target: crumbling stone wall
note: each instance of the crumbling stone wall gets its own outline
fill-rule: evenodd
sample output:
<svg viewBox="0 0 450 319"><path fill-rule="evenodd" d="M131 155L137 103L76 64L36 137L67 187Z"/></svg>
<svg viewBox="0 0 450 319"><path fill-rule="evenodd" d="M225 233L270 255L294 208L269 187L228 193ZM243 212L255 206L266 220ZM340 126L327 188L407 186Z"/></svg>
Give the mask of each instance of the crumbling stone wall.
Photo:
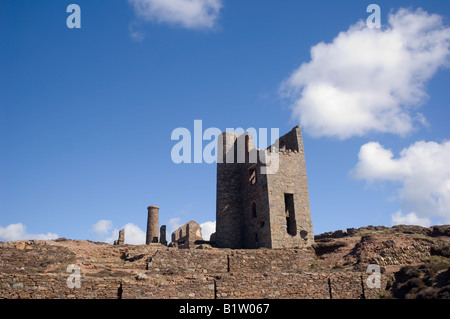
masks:
<svg viewBox="0 0 450 319"><path fill-rule="evenodd" d="M143 281L127 281L122 284L123 293L122 294L122 299L214 299L214 282L213 278L201 275L190 275L189 277L157 275L150 275Z"/></svg>
<svg viewBox="0 0 450 319"><path fill-rule="evenodd" d="M125 241L125 229L123 229L119 231L119 235L118 240L116 240L114 241L114 245L124 245Z"/></svg>
<svg viewBox="0 0 450 319"><path fill-rule="evenodd" d="M227 272L227 262L226 255L224 252L217 250L200 250L186 249L180 250L167 248L166 250L158 250L154 255L147 259L147 270L152 273L167 274L180 274L189 273L187 274L198 273L204 274L211 273L222 273Z"/></svg>
<svg viewBox="0 0 450 319"><path fill-rule="evenodd" d="M316 260L314 252L310 249L274 250L267 249L253 250L209 249L203 250L198 249L192 250L181 250L167 249L165 250L158 250L152 257L148 259L147 270L152 272L164 274L196 273L213 274L232 272L299 272L309 270Z"/></svg>
<svg viewBox="0 0 450 319"><path fill-rule="evenodd" d="M103 278L84 276L81 279L81 284L80 288L76 288L70 289L67 285L67 279L70 274L64 273L56 274L53 273L49 274L18 275L8 274L0 274L0 285L1 289L0 298L13 299L118 299L118 289L120 285L120 279L116 278Z"/></svg>
<svg viewBox="0 0 450 319"><path fill-rule="evenodd" d="M176 230L172 233L172 243L179 248L190 248L194 247L197 241L203 241L200 225L194 221L189 221L188 223L182 226Z"/></svg>

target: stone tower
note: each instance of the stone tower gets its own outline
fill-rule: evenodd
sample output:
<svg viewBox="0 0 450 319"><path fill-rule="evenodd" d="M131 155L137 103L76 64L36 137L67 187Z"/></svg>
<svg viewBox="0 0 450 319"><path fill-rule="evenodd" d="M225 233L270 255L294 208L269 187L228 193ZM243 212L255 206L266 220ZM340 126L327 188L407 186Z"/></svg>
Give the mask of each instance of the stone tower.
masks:
<svg viewBox="0 0 450 319"><path fill-rule="evenodd" d="M146 244L148 245L152 243L158 243L159 241L159 207L155 206L149 206L148 209L148 218L147 225L146 240Z"/></svg>
<svg viewBox="0 0 450 319"><path fill-rule="evenodd" d="M280 137L277 143L266 150L258 151L254 146L251 137L247 132L239 136L234 133L223 133L218 140L217 188L216 207L216 227L215 242L218 247L227 248L289 248L310 246L314 242L310 210L303 143L300 126L297 126L284 136ZM278 157L278 170L272 174L265 174L263 169L267 168L260 155L265 152Z"/></svg>
<svg viewBox="0 0 450 319"><path fill-rule="evenodd" d="M119 235L118 240L116 240L114 241L114 245L124 245L125 237L125 229L123 229L119 231Z"/></svg>

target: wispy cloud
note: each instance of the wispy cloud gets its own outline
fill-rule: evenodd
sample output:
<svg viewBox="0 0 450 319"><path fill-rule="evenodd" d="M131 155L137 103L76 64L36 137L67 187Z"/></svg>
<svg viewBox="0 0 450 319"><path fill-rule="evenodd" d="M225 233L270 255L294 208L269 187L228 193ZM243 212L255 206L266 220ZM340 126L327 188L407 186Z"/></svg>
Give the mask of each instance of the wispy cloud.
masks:
<svg viewBox="0 0 450 319"><path fill-rule="evenodd" d="M132 223L129 223L120 228L125 230L125 244L136 245L141 245L145 244L146 240L146 233L138 226ZM115 228L112 232L109 237L105 238L104 241L111 244L116 240L118 239L120 229Z"/></svg>
<svg viewBox="0 0 450 319"><path fill-rule="evenodd" d="M28 233L25 225L21 223L17 223L15 224L11 224L5 227L0 227L0 239L8 241L23 240L27 239L46 240L55 239L59 237L59 235L55 233L37 234L32 234Z"/></svg>
<svg viewBox="0 0 450 319"><path fill-rule="evenodd" d="M93 231L99 236L103 236L107 234L112 229L113 225L112 221L108 220L99 220L93 227Z"/></svg>
<svg viewBox="0 0 450 319"><path fill-rule="evenodd" d="M177 217L175 218L171 218L168 223L167 228L167 235L169 236L168 240L170 240L170 237L173 232L184 224L181 222L181 218Z"/></svg>
<svg viewBox="0 0 450 319"><path fill-rule="evenodd" d="M427 227L431 226L431 222L429 218L421 218L417 216L414 212L405 215L400 211L391 216L392 225L417 225L425 227Z"/></svg>
<svg viewBox="0 0 450 319"><path fill-rule="evenodd" d="M113 228L113 222L109 220L100 220L94 224L92 228L95 233L101 238L100 240L107 243L113 244L114 241L118 239L120 229L125 229L125 244L138 245L145 244L146 240L146 233L138 226L132 223L128 223L119 229L120 228Z"/></svg>
<svg viewBox="0 0 450 319"><path fill-rule="evenodd" d="M144 32L140 31L139 32L138 26L136 22L131 22L128 27L130 36L132 39L133 40L137 42L140 42L144 40L146 36Z"/></svg>
<svg viewBox="0 0 450 319"><path fill-rule="evenodd" d="M132 6L137 17L143 20L150 21L154 21L160 23L164 23L175 26L180 26L189 29L210 29L215 27L217 21L221 10L223 6L222 0L128 0Z"/></svg>

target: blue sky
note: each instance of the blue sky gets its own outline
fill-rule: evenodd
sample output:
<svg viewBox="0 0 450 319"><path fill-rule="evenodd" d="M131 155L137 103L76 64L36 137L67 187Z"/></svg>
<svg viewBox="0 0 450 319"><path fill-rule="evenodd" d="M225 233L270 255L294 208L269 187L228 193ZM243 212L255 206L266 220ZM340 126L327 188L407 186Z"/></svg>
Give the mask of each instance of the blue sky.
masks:
<svg viewBox="0 0 450 319"><path fill-rule="evenodd" d="M0 158L0 240L63 237L75 239L109 240L126 224L139 242L146 227L147 205L160 206L160 223L174 227L191 220L202 223L215 221L216 168L214 164L174 164L171 158L172 131L180 126L193 130L194 120L203 120L203 128L279 128L281 135L301 123L303 130L312 219L315 233L368 225L392 225L396 223L431 224L450 223L449 120L450 114L450 46L450 4L445 1L346 1L196 0L190 4L184 0L71 0L5 0L0 3L0 143L3 152ZM369 31L364 23L369 15L365 9L372 3L380 5L382 29ZM81 7L81 29L68 29L66 7L73 2ZM310 56L313 46L317 55Z"/></svg>

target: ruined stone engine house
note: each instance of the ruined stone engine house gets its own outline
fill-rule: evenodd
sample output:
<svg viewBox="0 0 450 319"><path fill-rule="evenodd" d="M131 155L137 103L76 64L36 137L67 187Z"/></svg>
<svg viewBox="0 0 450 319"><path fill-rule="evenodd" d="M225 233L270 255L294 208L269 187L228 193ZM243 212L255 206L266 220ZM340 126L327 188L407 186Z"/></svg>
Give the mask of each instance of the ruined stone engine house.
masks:
<svg viewBox="0 0 450 319"><path fill-rule="evenodd" d="M218 148L216 214L216 231L209 240L203 240L200 225L192 220L172 233L170 247L193 248L198 244L209 243L218 248L245 249L270 248L270 249L310 247L314 241L310 210L303 143L300 126L296 126L287 134L279 138L277 142L264 151L255 148L251 135L247 132L241 135L226 132L218 136ZM168 245L166 238L166 225L159 227L159 206L148 206L146 245L157 244ZM268 169L270 163L267 158L276 158L276 170ZM124 229L115 244L124 245Z"/></svg>
<svg viewBox="0 0 450 319"><path fill-rule="evenodd" d="M284 136L280 137L277 143L268 148L266 152L278 152L279 167L276 173L270 174L263 174L262 169L266 164L256 155L257 161L250 160L256 154L260 153L253 144L251 135L247 133L241 135L225 132L219 137L217 177L216 223L215 246L223 248L243 249L266 248L292 248L309 246L314 242L310 210L304 150L301 129L297 126ZM238 152L245 149L245 160L241 163L237 160Z"/></svg>

